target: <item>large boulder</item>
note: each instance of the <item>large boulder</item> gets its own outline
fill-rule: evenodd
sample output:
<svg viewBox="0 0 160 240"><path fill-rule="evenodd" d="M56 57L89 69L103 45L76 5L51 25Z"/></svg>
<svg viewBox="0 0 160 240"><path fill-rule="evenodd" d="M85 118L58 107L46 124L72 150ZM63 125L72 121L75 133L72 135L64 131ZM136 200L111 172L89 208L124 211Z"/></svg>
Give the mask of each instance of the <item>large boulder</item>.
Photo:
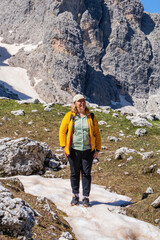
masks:
<svg viewBox="0 0 160 240"><path fill-rule="evenodd" d="M7 234L16 237L20 235L25 237L25 239L32 239L32 226L33 228L35 222L33 209L23 200L19 198L13 198L13 196L11 192L5 188L0 184L0 227L1 235L3 234Z"/></svg>
<svg viewBox="0 0 160 240"><path fill-rule="evenodd" d="M14 140L9 139L11 138L5 138L0 140L0 175L3 176L11 176L20 174L23 175L30 175L34 173L38 173L44 169L45 162L49 161L52 155L52 153L47 144L43 142L34 141L26 137L25 138L21 138Z"/></svg>

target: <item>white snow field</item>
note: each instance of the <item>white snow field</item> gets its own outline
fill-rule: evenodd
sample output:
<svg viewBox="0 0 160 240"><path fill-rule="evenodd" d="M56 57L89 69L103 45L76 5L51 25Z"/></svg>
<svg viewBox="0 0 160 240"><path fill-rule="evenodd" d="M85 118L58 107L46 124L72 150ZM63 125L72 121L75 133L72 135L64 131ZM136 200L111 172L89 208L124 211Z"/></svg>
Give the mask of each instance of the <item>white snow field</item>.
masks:
<svg viewBox="0 0 160 240"><path fill-rule="evenodd" d="M2 43L3 38L0 37L0 83L4 85L7 88L18 95L20 99L24 100L31 99L37 99L41 100L39 96L35 90L30 84L30 82L26 69L18 67L12 67L8 65L8 60L11 56L15 54L23 47L25 51L29 51L36 48L38 46L29 44L26 45L22 44L10 44Z"/></svg>

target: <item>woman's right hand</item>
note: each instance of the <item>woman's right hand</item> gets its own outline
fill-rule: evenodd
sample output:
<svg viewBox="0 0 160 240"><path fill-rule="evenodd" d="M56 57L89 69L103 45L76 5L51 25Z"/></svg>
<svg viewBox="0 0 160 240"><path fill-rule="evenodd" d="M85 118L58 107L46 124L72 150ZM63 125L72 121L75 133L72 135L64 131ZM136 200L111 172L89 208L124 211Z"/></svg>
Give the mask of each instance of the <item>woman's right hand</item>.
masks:
<svg viewBox="0 0 160 240"><path fill-rule="evenodd" d="M68 158L68 156L65 151L65 148L63 148L63 152L66 158L67 160Z"/></svg>

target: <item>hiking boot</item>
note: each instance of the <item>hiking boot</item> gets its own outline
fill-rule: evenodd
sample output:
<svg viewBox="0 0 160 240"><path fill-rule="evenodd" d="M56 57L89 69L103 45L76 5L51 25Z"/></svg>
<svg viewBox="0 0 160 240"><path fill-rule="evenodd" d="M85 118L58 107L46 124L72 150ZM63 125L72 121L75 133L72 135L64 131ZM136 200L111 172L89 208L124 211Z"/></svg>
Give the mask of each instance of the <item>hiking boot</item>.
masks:
<svg viewBox="0 0 160 240"><path fill-rule="evenodd" d="M85 207L89 207L89 198L87 197L86 196L83 200L83 206Z"/></svg>
<svg viewBox="0 0 160 240"><path fill-rule="evenodd" d="M71 202L71 205L74 206L79 204L79 197L75 195L74 194Z"/></svg>

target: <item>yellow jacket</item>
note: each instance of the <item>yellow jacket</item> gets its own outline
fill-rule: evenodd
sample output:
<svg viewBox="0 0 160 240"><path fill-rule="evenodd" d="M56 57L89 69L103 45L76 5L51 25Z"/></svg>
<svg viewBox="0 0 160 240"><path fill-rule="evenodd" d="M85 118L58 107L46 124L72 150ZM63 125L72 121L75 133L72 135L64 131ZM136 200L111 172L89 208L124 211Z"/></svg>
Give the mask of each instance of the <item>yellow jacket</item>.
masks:
<svg viewBox="0 0 160 240"><path fill-rule="evenodd" d="M72 128L73 124L73 119L75 116L75 113L71 111L67 113L66 114L61 123L60 129L59 132L59 137L60 145L61 147L65 147L65 151L68 156L70 153L71 144L73 132ZM101 150L101 138L98 124L95 114L93 120L92 120L90 112L87 109L86 112L89 128L90 141L91 151L96 150ZM73 117L72 119L71 115L73 115Z"/></svg>

